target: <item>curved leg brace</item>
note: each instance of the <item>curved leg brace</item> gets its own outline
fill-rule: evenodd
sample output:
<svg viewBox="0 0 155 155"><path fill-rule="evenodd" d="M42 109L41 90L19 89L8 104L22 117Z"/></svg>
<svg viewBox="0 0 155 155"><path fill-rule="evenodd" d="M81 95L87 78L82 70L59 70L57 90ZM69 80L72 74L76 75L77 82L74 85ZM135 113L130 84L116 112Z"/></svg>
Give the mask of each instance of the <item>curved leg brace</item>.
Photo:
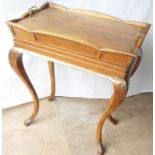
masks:
<svg viewBox="0 0 155 155"><path fill-rule="evenodd" d="M49 70L51 83L51 93L49 97L48 98L49 101L52 101L54 99L55 95L55 79L54 66L54 62L48 61Z"/></svg>
<svg viewBox="0 0 155 155"><path fill-rule="evenodd" d="M26 119L24 123L26 127L27 126L30 125L35 118L39 110L39 102L38 97L33 86L30 81L25 71L22 60L22 54L18 52L13 49L11 49L9 55L9 61L11 66L16 73L25 84L28 89L30 92L33 98L34 104L34 109L32 115L27 119Z"/></svg>
<svg viewBox="0 0 155 155"><path fill-rule="evenodd" d="M123 79L122 82L123 83L113 83L114 89L114 90L113 94L105 111L101 117L101 119L100 119L97 127L96 134L97 150L97 154L99 155L103 155L104 150L103 152L102 136L102 128L104 123L107 118L109 118L115 125L116 123L116 121L112 118L111 113L115 111L122 103L124 100L125 99L128 88L126 83Z"/></svg>

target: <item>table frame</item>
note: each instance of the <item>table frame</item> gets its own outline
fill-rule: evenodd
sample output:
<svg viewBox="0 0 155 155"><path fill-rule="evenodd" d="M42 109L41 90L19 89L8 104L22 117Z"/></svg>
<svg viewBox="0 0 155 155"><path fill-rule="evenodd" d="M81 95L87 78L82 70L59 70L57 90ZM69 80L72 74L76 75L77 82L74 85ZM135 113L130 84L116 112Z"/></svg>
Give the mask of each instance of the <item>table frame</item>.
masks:
<svg viewBox="0 0 155 155"><path fill-rule="evenodd" d="M97 153L98 155L102 155L104 152L103 144L102 139L102 131L103 125L107 118L112 124L116 125L118 121L116 120L112 117L112 113L122 104L125 98L128 91L130 77L135 73L141 61L142 57L142 50L139 50L139 54L130 67L128 74L125 79L122 79L118 77L109 77L109 78L113 84L113 89L114 89L112 97L111 97L109 102L98 123L96 130L96 137L97 149ZM37 115L39 110L39 100L36 92L24 68L23 61L22 62L23 53L20 52L14 48L12 48L9 53L9 61L11 66L16 73L19 77L24 83L28 89L32 96L34 104L34 108L31 116L25 120L24 124L26 125L24 126L29 126L33 121ZM54 62L48 60L48 64L51 82L51 90L48 100L51 101L54 99L55 95L55 83L54 66Z"/></svg>

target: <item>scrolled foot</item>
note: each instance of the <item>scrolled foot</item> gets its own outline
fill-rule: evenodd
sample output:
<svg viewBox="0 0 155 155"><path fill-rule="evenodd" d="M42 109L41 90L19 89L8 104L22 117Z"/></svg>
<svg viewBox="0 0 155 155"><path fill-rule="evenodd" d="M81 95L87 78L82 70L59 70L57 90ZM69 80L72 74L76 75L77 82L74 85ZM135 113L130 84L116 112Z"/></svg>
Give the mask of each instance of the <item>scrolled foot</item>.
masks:
<svg viewBox="0 0 155 155"><path fill-rule="evenodd" d="M53 101L54 100L54 96L49 96L48 99L48 101Z"/></svg>
<svg viewBox="0 0 155 155"><path fill-rule="evenodd" d="M117 125L118 123L119 122L115 119L110 115L109 115L108 119L113 125Z"/></svg>
<svg viewBox="0 0 155 155"><path fill-rule="evenodd" d="M100 141L97 145L97 155L103 155L104 154L104 150L103 146L101 142Z"/></svg>
<svg viewBox="0 0 155 155"><path fill-rule="evenodd" d="M24 125L27 126L29 126L32 122L33 121L32 117L30 117L24 121Z"/></svg>

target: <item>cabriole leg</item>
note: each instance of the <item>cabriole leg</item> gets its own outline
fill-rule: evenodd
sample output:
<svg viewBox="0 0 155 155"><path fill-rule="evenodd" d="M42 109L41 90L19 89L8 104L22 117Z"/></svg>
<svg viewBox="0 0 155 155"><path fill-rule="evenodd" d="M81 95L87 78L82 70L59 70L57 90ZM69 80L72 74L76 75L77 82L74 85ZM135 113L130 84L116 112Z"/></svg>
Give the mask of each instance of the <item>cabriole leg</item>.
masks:
<svg viewBox="0 0 155 155"><path fill-rule="evenodd" d="M101 117L97 126L96 134L97 150L97 155L103 155L104 151L103 149L102 136L102 128L104 123L107 118L115 124L116 124L116 120L113 119L111 115L111 113L115 111L122 103L124 100L125 99L128 88L126 82L124 80L120 80L123 82L117 83L118 82L114 83L113 82L114 90L113 94L112 96L105 111Z"/></svg>
<svg viewBox="0 0 155 155"><path fill-rule="evenodd" d="M143 53L142 49L139 49L139 56L137 58L136 62L130 70L128 77L132 77L138 68L142 60L143 54ZM111 115L111 113L108 118L109 120L109 122L110 120L112 124L117 125L118 123L118 121L114 119ZM128 79L128 78L127 77L127 79Z"/></svg>
<svg viewBox="0 0 155 155"><path fill-rule="evenodd" d="M55 95L55 79L54 66L54 62L48 61L49 73L50 73L51 87L51 92L49 97L48 98L49 101L52 101L54 99Z"/></svg>
<svg viewBox="0 0 155 155"><path fill-rule="evenodd" d="M38 97L33 86L30 81L25 71L22 60L22 54L17 51L16 51L13 49L11 49L9 55L9 61L11 66L16 73L25 84L28 89L30 92L33 98L34 105L34 109L32 114L29 118L25 120L24 124L26 125L24 126L29 126L35 118L39 110L39 102Z"/></svg>

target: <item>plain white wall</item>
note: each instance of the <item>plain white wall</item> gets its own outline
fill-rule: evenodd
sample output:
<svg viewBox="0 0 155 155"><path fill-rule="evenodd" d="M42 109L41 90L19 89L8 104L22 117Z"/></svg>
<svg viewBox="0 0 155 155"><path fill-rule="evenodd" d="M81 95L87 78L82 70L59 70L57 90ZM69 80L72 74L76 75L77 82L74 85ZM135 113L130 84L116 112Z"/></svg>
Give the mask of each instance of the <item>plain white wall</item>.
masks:
<svg viewBox="0 0 155 155"><path fill-rule="evenodd" d="M7 20L19 17L29 8L34 5L40 6L45 0L12 0L14 1L6 0L2 0L1 8L0 33L0 47L1 51L0 62L0 102L3 108L12 106L24 103L32 100L31 96L23 83L19 79L13 71L10 66L8 60L8 53L13 44L12 36L8 28L5 23ZM90 98L109 98L111 95L113 90L111 82L104 78L91 74L81 71L70 68L56 63L56 95L59 96L85 97ZM66 7L77 8L92 10L109 14L123 19L139 21L147 22L152 24L152 0L132 0L128 1L124 0L110 0L106 1L94 0L80 0L76 1L68 0L55 0L50 2L52 2L60 4L66 6ZM144 57L142 62L137 72L131 80L130 85L128 96L136 94L143 92L152 92L153 86L153 77L152 73L153 65L152 38L152 28L151 28L144 42L143 47ZM48 73L48 69L46 60L45 60L24 54L24 63L27 72L40 98L48 95L50 91L50 82Z"/></svg>

